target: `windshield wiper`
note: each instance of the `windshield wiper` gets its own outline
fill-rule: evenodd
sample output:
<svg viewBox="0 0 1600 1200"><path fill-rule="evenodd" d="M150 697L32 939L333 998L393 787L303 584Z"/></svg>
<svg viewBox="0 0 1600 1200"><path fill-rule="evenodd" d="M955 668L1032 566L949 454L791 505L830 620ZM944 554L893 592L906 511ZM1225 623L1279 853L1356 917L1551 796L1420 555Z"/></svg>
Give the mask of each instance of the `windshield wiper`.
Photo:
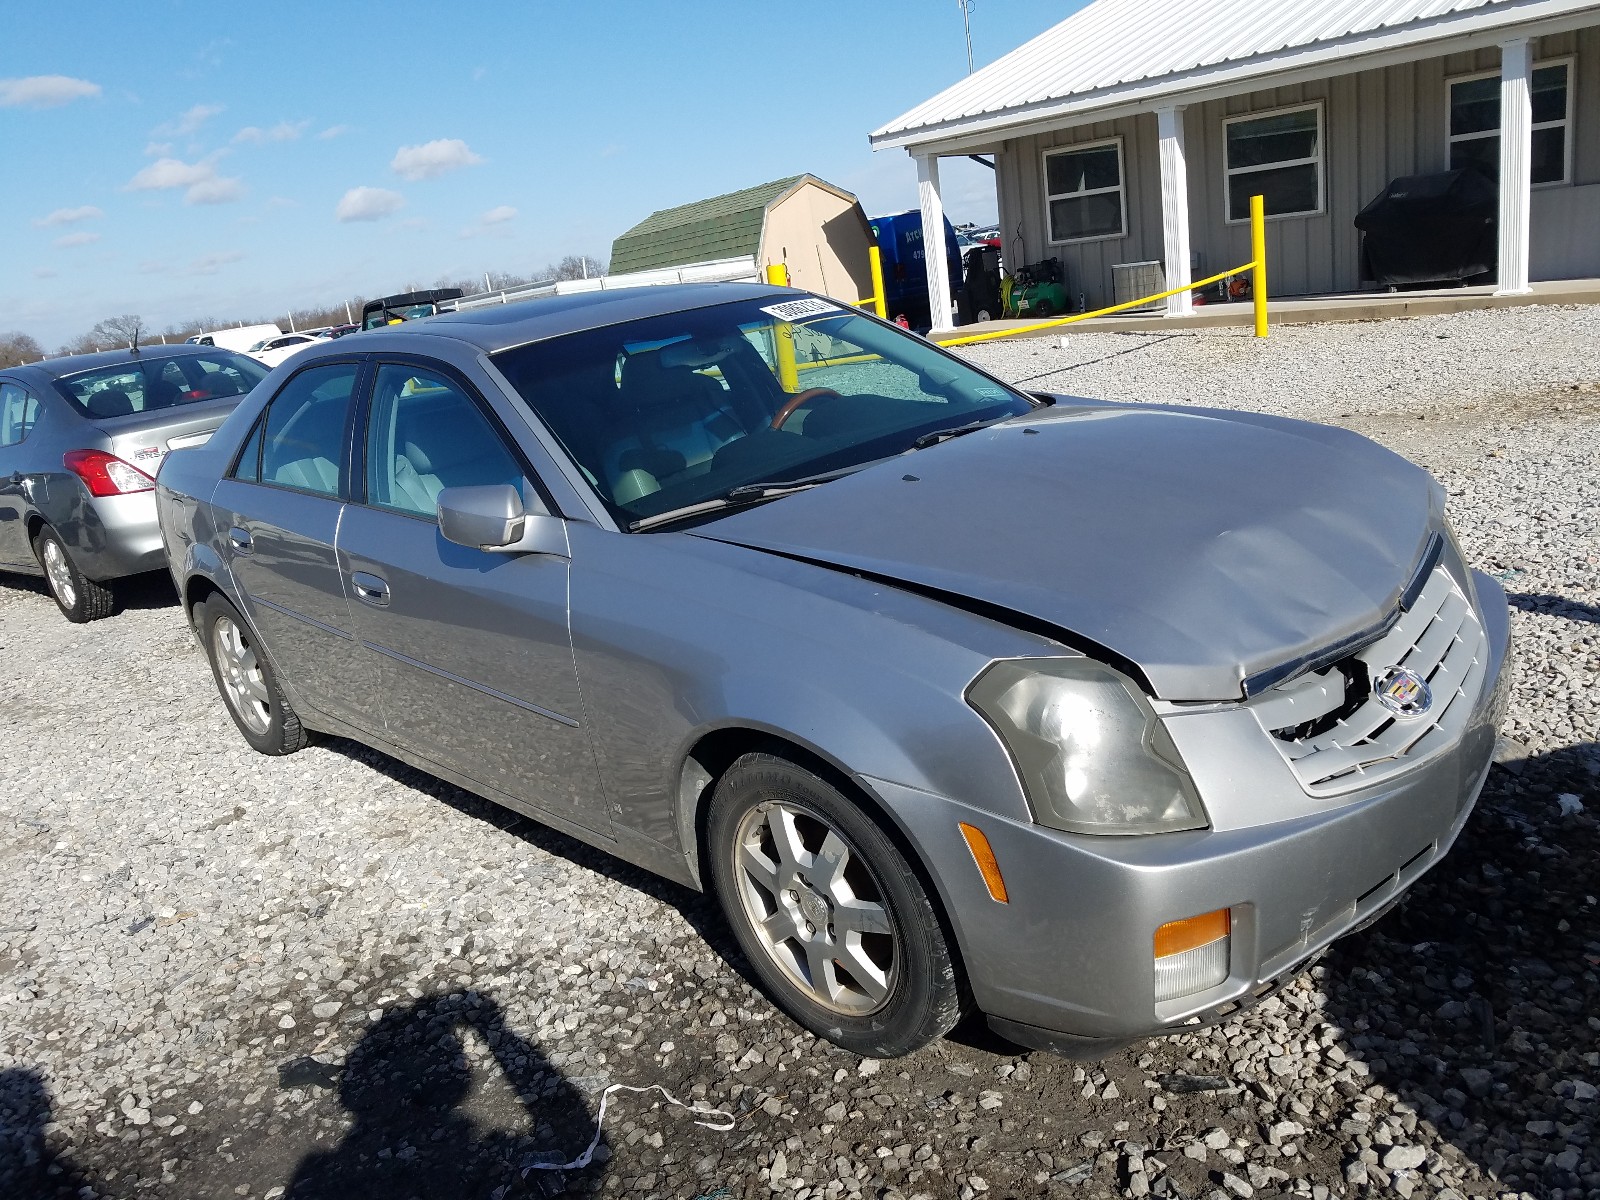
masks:
<svg viewBox="0 0 1600 1200"><path fill-rule="evenodd" d="M792 480L760 482L738 485L719 496L642 518L631 523L628 527L631 532L639 532L678 520L724 509L752 504L805 490L858 471L873 463L862 463Z"/></svg>
<svg viewBox="0 0 1600 1200"><path fill-rule="evenodd" d="M918 450L982 429L992 422L986 421L977 421L966 424L934 431L918 436L911 444L911 449Z"/></svg>

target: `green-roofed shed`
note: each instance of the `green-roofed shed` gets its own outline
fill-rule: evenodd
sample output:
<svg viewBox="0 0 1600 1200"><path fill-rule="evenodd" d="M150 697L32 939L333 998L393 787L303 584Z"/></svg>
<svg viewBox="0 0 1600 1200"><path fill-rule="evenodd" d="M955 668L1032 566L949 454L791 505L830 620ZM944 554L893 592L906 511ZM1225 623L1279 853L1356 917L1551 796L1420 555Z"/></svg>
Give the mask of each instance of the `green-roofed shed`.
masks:
<svg viewBox="0 0 1600 1200"><path fill-rule="evenodd" d="M872 293L868 249L872 243L871 228L856 197L807 173L656 212L615 239L608 272L618 275L745 257L753 258L761 270L780 262L787 267L791 284L851 303Z"/></svg>

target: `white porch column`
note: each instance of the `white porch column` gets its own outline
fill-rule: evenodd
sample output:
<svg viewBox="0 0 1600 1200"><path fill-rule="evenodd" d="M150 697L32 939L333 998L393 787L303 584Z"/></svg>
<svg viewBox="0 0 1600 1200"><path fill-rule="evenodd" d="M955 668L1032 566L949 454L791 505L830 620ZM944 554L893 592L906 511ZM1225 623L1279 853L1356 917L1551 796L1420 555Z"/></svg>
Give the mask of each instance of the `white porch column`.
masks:
<svg viewBox="0 0 1600 1200"><path fill-rule="evenodd" d="M950 315L951 292L945 248L944 229L945 218L940 189L937 157L932 155L916 155L923 238L923 248L927 279L931 326L932 331L948 330L954 326Z"/></svg>
<svg viewBox="0 0 1600 1200"><path fill-rule="evenodd" d="M1523 38L1501 42L1499 219L1498 240L1498 296L1521 295L1531 291L1529 284L1529 216L1531 193L1531 94L1532 48L1529 39Z"/></svg>
<svg viewBox="0 0 1600 1200"><path fill-rule="evenodd" d="M1166 287L1171 288L1187 285L1192 280L1183 105L1157 109ZM1167 316L1187 315L1193 312L1192 292L1184 291L1165 300Z"/></svg>

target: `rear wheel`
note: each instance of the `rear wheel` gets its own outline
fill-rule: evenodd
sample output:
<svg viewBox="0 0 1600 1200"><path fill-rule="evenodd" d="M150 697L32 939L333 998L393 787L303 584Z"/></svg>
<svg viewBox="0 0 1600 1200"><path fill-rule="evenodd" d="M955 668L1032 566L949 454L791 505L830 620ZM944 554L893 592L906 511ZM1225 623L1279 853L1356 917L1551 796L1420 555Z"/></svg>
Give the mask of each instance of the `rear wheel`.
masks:
<svg viewBox="0 0 1600 1200"><path fill-rule="evenodd" d="M267 755L284 755L301 749L310 740L296 713L281 692L270 663L258 649L254 633L231 604L217 594L203 602L198 623L218 688L237 727L253 748Z"/></svg>
<svg viewBox="0 0 1600 1200"><path fill-rule="evenodd" d="M718 783L708 814L708 847L713 885L749 963L782 1009L816 1034L858 1054L886 1058L906 1054L947 1032L961 1016L963 990L939 918L912 868L879 826L833 786L790 761L765 754L748 754L734 763Z"/></svg>
<svg viewBox="0 0 1600 1200"><path fill-rule="evenodd" d="M53 597L65 617L73 623L85 623L109 616L114 608L114 595L110 588L86 577L73 562L63 541L51 526L43 526L35 540L35 551Z"/></svg>

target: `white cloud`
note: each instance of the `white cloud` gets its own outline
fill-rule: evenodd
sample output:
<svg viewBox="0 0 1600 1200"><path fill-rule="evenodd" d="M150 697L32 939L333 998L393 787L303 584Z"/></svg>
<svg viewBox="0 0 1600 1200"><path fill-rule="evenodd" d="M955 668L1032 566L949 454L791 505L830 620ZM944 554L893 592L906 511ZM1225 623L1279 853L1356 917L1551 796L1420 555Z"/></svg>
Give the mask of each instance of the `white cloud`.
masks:
<svg viewBox="0 0 1600 1200"><path fill-rule="evenodd" d="M246 192L239 178L218 176L213 162L205 161L190 164L174 158L161 158L138 172L123 188L128 191L143 191L185 189L185 203L192 205L206 205L228 203L241 199Z"/></svg>
<svg viewBox="0 0 1600 1200"><path fill-rule="evenodd" d="M403 178L415 181L435 178L454 170L481 163L486 160L470 150L466 143L459 139L439 139L424 144L399 148L391 164L391 169Z"/></svg>
<svg viewBox="0 0 1600 1200"><path fill-rule="evenodd" d="M223 266L240 261L245 257L242 252L230 251L210 254L196 259L185 268L183 273L187 275L213 275Z"/></svg>
<svg viewBox="0 0 1600 1200"><path fill-rule="evenodd" d="M352 127L344 124L336 124L320 132L315 136L320 140L329 140L351 132Z"/></svg>
<svg viewBox="0 0 1600 1200"><path fill-rule="evenodd" d="M385 189L362 186L348 190L340 200L336 208L336 219L341 222L366 221L376 221L393 214L403 207L405 200L400 194Z"/></svg>
<svg viewBox="0 0 1600 1200"><path fill-rule="evenodd" d="M100 240L101 234L89 231L81 231L69 234L56 239L53 244L59 248L70 248L90 244Z"/></svg>
<svg viewBox="0 0 1600 1200"><path fill-rule="evenodd" d="M164 157L137 172L125 186L124 190L132 191L188 188L215 177L215 168L209 163L189 164L174 158Z"/></svg>
<svg viewBox="0 0 1600 1200"><path fill-rule="evenodd" d="M88 81L60 75L45 75L19 78L0 79L0 107L24 107L40 109L61 106L77 99L101 95L101 86Z"/></svg>
<svg viewBox="0 0 1600 1200"><path fill-rule="evenodd" d="M467 238L496 233L500 236L510 236L509 231L496 228L516 219L519 214L515 207L508 205L501 205L487 211L478 217L474 223L461 230L459 237Z"/></svg>
<svg viewBox="0 0 1600 1200"><path fill-rule="evenodd" d="M215 177L198 182L189 188L185 195L185 203L191 205L213 205L233 202L243 198L245 190L240 179L236 177Z"/></svg>
<svg viewBox="0 0 1600 1200"><path fill-rule="evenodd" d="M151 141L146 144L143 153L148 157L166 157L172 154L175 145L171 142L159 142Z"/></svg>
<svg viewBox="0 0 1600 1200"><path fill-rule="evenodd" d="M105 214L98 207L86 205L75 208L65 208L55 210L43 218L36 219L31 223L40 228L71 224L85 220L102 218Z"/></svg>
<svg viewBox="0 0 1600 1200"><path fill-rule="evenodd" d="M268 129L251 126L241 129L232 139L234 143L249 144L259 144L297 140L309 125L309 121L295 122L280 122Z"/></svg>
<svg viewBox="0 0 1600 1200"><path fill-rule="evenodd" d="M158 126L153 132L157 137L181 137L193 134L206 122L223 111L223 106L198 104L183 112L175 121Z"/></svg>

